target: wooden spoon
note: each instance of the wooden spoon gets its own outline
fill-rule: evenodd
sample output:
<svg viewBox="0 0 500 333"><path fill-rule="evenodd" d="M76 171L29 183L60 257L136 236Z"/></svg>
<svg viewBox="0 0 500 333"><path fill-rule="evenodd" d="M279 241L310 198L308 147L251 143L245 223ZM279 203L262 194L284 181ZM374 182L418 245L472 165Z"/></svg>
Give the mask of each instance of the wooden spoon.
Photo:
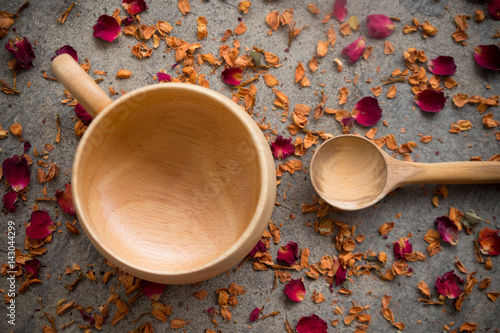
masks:
<svg viewBox="0 0 500 333"><path fill-rule="evenodd" d="M392 157L379 148L376 144L362 137L354 135L341 135L327 141L316 151L311 163L311 178L314 189L327 203L336 208L347 211L352 211L366 208L376 203L397 187L412 184L436 183L443 184L459 184L500 183L500 162L477 162L473 161L436 163L421 163L400 161Z"/></svg>

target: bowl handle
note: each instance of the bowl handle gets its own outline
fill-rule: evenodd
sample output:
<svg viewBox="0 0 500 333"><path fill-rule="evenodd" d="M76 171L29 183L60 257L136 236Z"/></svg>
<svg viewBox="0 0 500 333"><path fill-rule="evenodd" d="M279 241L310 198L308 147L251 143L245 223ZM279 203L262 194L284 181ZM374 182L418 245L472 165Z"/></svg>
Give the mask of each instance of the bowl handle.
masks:
<svg viewBox="0 0 500 333"><path fill-rule="evenodd" d="M92 117L96 116L112 102L108 96L86 72L81 67L70 54L60 54L52 62L52 69L56 77L64 86L77 100Z"/></svg>

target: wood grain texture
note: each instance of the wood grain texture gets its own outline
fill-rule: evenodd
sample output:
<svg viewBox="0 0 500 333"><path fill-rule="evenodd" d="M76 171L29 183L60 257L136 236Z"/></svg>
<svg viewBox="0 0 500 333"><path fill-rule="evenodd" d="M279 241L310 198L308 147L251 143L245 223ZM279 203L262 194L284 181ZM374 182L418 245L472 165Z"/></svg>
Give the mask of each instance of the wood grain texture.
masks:
<svg viewBox="0 0 500 333"><path fill-rule="evenodd" d="M274 204L276 189L274 162L268 144L261 131L252 119L241 107L217 92L190 84L164 83L137 89L123 96L106 108L91 124L78 146L73 167L72 184L74 200L80 223L96 248L107 258L126 271L141 278L159 283L180 284L196 282L215 276L229 269L246 256L258 241L267 226Z"/></svg>

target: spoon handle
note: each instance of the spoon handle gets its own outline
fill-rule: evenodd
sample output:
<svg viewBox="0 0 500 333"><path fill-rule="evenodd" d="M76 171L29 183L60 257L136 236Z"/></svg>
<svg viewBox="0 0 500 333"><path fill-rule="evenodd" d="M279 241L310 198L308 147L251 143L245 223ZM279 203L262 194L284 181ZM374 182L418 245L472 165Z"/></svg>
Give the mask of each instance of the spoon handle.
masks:
<svg viewBox="0 0 500 333"><path fill-rule="evenodd" d="M465 161L461 162L427 163L402 162L394 171L400 173L401 185L418 184L469 184L492 183L500 183L500 162L486 161L477 162L473 161Z"/></svg>

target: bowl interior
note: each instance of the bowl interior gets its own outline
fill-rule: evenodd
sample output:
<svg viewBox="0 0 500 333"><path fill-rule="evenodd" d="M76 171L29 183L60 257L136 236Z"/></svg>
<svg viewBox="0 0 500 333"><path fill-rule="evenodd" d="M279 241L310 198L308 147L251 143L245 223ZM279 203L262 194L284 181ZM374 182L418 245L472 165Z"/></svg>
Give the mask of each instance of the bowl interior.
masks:
<svg viewBox="0 0 500 333"><path fill-rule="evenodd" d="M84 220L86 231L103 248L121 261L147 270L172 272L189 270L205 265L218 258L241 238L253 217L258 204L261 187L261 171L255 143L249 132L234 107L209 93L183 89L164 89L160 86L132 92L133 96L123 96L98 117L80 144L81 153L74 171L78 184L76 192L80 219Z"/></svg>

